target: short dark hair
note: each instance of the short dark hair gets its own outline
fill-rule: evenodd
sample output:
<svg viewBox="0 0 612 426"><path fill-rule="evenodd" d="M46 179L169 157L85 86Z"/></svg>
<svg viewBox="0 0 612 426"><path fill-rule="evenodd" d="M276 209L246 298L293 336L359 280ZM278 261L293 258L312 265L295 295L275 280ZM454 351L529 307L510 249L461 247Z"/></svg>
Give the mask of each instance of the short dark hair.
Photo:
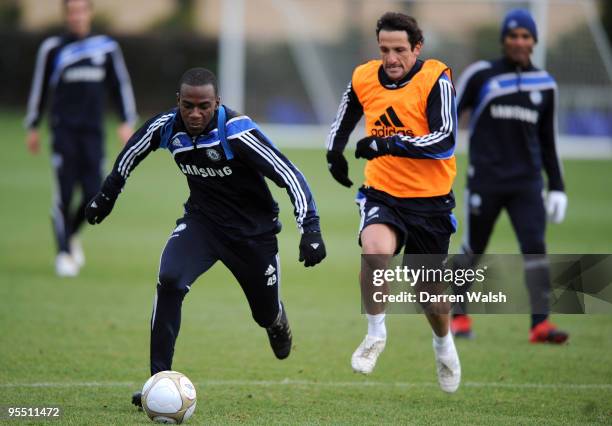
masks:
<svg viewBox="0 0 612 426"><path fill-rule="evenodd" d="M217 92L217 80L215 74L209 70L204 68L198 67L200 68L192 68L187 70L180 78L178 88L180 92L181 85L185 84L191 86L195 86L212 85L216 96Z"/></svg>
<svg viewBox="0 0 612 426"><path fill-rule="evenodd" d="M377 21L376 32L377 40L381 30L392 31L406 31L412 50L417 44L421 44L425 41L422 32L415 18L398 12L387 12L380 17L381 18Z"/></svg>

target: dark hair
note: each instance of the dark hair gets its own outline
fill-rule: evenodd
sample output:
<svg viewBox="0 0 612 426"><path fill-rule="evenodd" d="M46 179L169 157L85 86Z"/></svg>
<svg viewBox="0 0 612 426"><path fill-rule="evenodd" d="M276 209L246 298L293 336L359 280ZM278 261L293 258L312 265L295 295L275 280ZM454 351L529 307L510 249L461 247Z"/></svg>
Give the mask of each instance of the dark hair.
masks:
<svg viewBox="0 0 612 426"><path fill-rule="evenodd" d="M185 84L191 86L201 86L210 84L213 86L215 94L217 94L217 81L216 76L212 72L207 69L203 68L191 68L184 73L180 79L178 88L180 92L181 85Z"/></svg>
<svg viewBox="0 0 612 426"><path fill-rule="evenodd" d="M412 50L419 44L424 42L424 38L421 30L415 18L401 13L393 12L387 12L377 21L376 32L377 40L381 30L392 31L406 31Z"/></svg>

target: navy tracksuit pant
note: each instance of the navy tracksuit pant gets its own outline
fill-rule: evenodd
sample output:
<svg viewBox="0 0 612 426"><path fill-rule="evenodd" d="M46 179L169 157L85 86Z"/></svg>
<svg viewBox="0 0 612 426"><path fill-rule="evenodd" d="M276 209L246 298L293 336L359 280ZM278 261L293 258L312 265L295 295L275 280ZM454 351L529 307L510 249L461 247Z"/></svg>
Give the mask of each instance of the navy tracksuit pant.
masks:
<svg viewBox="0 0 612 426"><path fill-rule="evenodd" d="M221 229L199 214L188 213L177 221L177 225L168 240L161 257L156 296L151 321L151 333L150 352L151 374L171 369L175 343L180 329L182 302L195 280L219 260L230 270L240 284L249 304L254 320L262 327L270 327L274 322L280 313L280 265L276 234L268 234L251 238L238 238Z"/></svg>
<svg viewBox="0 0 612 426"><path fill-rule="evenodd" d="M58 252L69 252L69 241L72 235L76 234L85 220L84 211L87 202L96 195L100 188L102 180L104 160L103 130L94 128L84 129L83 128L75 129L57 126L52 129L52 163L55 175L55 187L52 208L52 221ZM75 208L72 203L76 189L81 191L81 198Z"/></svg>
<svg viewBox="0 0 612 426"><path fill-rule="evenodd" d="M546 216L541 186L535 186L522 189L510 191L499 190L494 192L470 190L466 188L465 200L466 206L466 215L465 232L462 247L462 251L467 257L472 265L478 262L478 255L484 253L495 224L502 209L506 209L518 240L522 254L537 255L544 255L546 251L545 238ZM532 315L532 325L540 322L547 317L549 310L550 286L550 279L549 268L545 260L539 261L531 255L529 259L525 261L525 278L529 293ZM455 306L454 313L466 313L466 308L464 303ZM467 286L453 286L456 294L462 294L468 290Z"/></svg>

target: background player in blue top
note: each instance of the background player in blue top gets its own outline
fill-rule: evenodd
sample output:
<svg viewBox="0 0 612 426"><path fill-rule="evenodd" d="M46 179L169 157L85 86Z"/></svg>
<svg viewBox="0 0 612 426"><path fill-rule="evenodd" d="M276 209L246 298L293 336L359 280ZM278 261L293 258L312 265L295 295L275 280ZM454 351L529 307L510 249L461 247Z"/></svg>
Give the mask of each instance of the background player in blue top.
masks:
<svg viewBox="0 0 612 426"><path fill-rule="evenodd" d="M525 277L530 296L532 315L530 341L534 343L541 342L564 343L569 336L548 321L550 284L549 271L545 256L546 251L545 240L546 214L551 222L556 223L563 221L567 204L561 165L556 152L556 112L557 84L546 71L535 68L529 58L537 39L537 26L528 11L516 8L506 15L502 25L501 35L503 58L493 61L479 61L469 66L460 78L457 86L458 114L471 110L468 178L465 198L467 207L465 232L462 250L472 262L476 262L479 254L484 253L496 220L503 208L507 210L519 242L522 254L532 255L525 259ZM471 321L462 305L456 308L452 326L455 336L471 336ZM548 184L546 199L542 196L544 186L542 168L546 172ZM467 289L454 286L459 292Z"/></svg>
<svg viewBox="0 0 612 426"><path fill-rule="evenodd" d="M92 6L90 0L64 0L64 9L67 32L60 36L49 37L41 44L37 56L25 123L28 130L26 145L31 153L36 154L40 151L40 136L37 129L47 100L51 97L49 122L52 135L52 160L56 181L52 210L53 228L57 244L56 273L60 276L75 276L85 260L81 246L76 236L84 220L84 207L100 188L104 164L103 121L104 99L108 90L116 102L122 123L118 129L119 137L124 144L132 134L136 116L134 97L129 77L119 45L108 36L91 34ZM74 191L78 186L82 191L82 201L76 210L70 209Z"/></svg>
<svg viewBox="0 0 612 426"><path fill-rule="evenodd" d="M185 174L190 191L184 214L171 234L161 257L156 296L151 322L150 374L171 369L175 343L180 327L182 301L196 279L220 259L239 281L249 303L254 320L267 331L271 346L277 358L283 359L289 356L292 338L285 310L279 297L280 267L276 234L280 231L279 210L265 181L265 176L286 189L293 204L297 225L302 235L299 247L299 259L306 267L318 264L326 255L314 199L303 175L267 138L252 120L221 105L215 75L202 67L185 71L179 83L178 107L150 119L134 134L118 157L102 188L86 209L87 220L92 224L99 223L109 214L131 171L152 151L163 147L171 153L180 170ZM133 402L140 406L140 394L135 394Z"/></svg>

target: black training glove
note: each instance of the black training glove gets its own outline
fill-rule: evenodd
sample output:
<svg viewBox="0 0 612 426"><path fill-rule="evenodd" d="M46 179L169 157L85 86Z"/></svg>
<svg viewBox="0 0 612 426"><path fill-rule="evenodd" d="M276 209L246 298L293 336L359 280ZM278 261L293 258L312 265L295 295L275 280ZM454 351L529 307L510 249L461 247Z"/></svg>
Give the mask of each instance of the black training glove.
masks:
<svg viewBox="0 0 612 426"><path fill-rule="evenodd" d="M348 164L344 156L341 152L333 151L328 151L326 156L329 170L335 180L341 184L346 187L351 187L353 183L348 176Z"/></svg>
<svg viewBox="0 0 612 426"><path fill-rule="evenodd" d="M387 155L393 155L395 151L392 138L384 138L369 136L358 141L355 153L355 158L364 158L368 160L371 160L380 156Z"/></svg>
<svg viewBox="0 0 612 426"><path fill-rule="evenodd" d="M320 232L306 232L302 234L299 246L299 261L304 262L304 266L307 267L313 266L321 262L326 256L326 249Z"/></svg>
<svg viewBox="0 0 612 426"><path fill-rule="evenodd" d="M85 216L89 224L93 224L92 225L100 223L110 214L116 201L116 197L107 196L104 192L100 191L87 205L85 209Z"/></svg>

